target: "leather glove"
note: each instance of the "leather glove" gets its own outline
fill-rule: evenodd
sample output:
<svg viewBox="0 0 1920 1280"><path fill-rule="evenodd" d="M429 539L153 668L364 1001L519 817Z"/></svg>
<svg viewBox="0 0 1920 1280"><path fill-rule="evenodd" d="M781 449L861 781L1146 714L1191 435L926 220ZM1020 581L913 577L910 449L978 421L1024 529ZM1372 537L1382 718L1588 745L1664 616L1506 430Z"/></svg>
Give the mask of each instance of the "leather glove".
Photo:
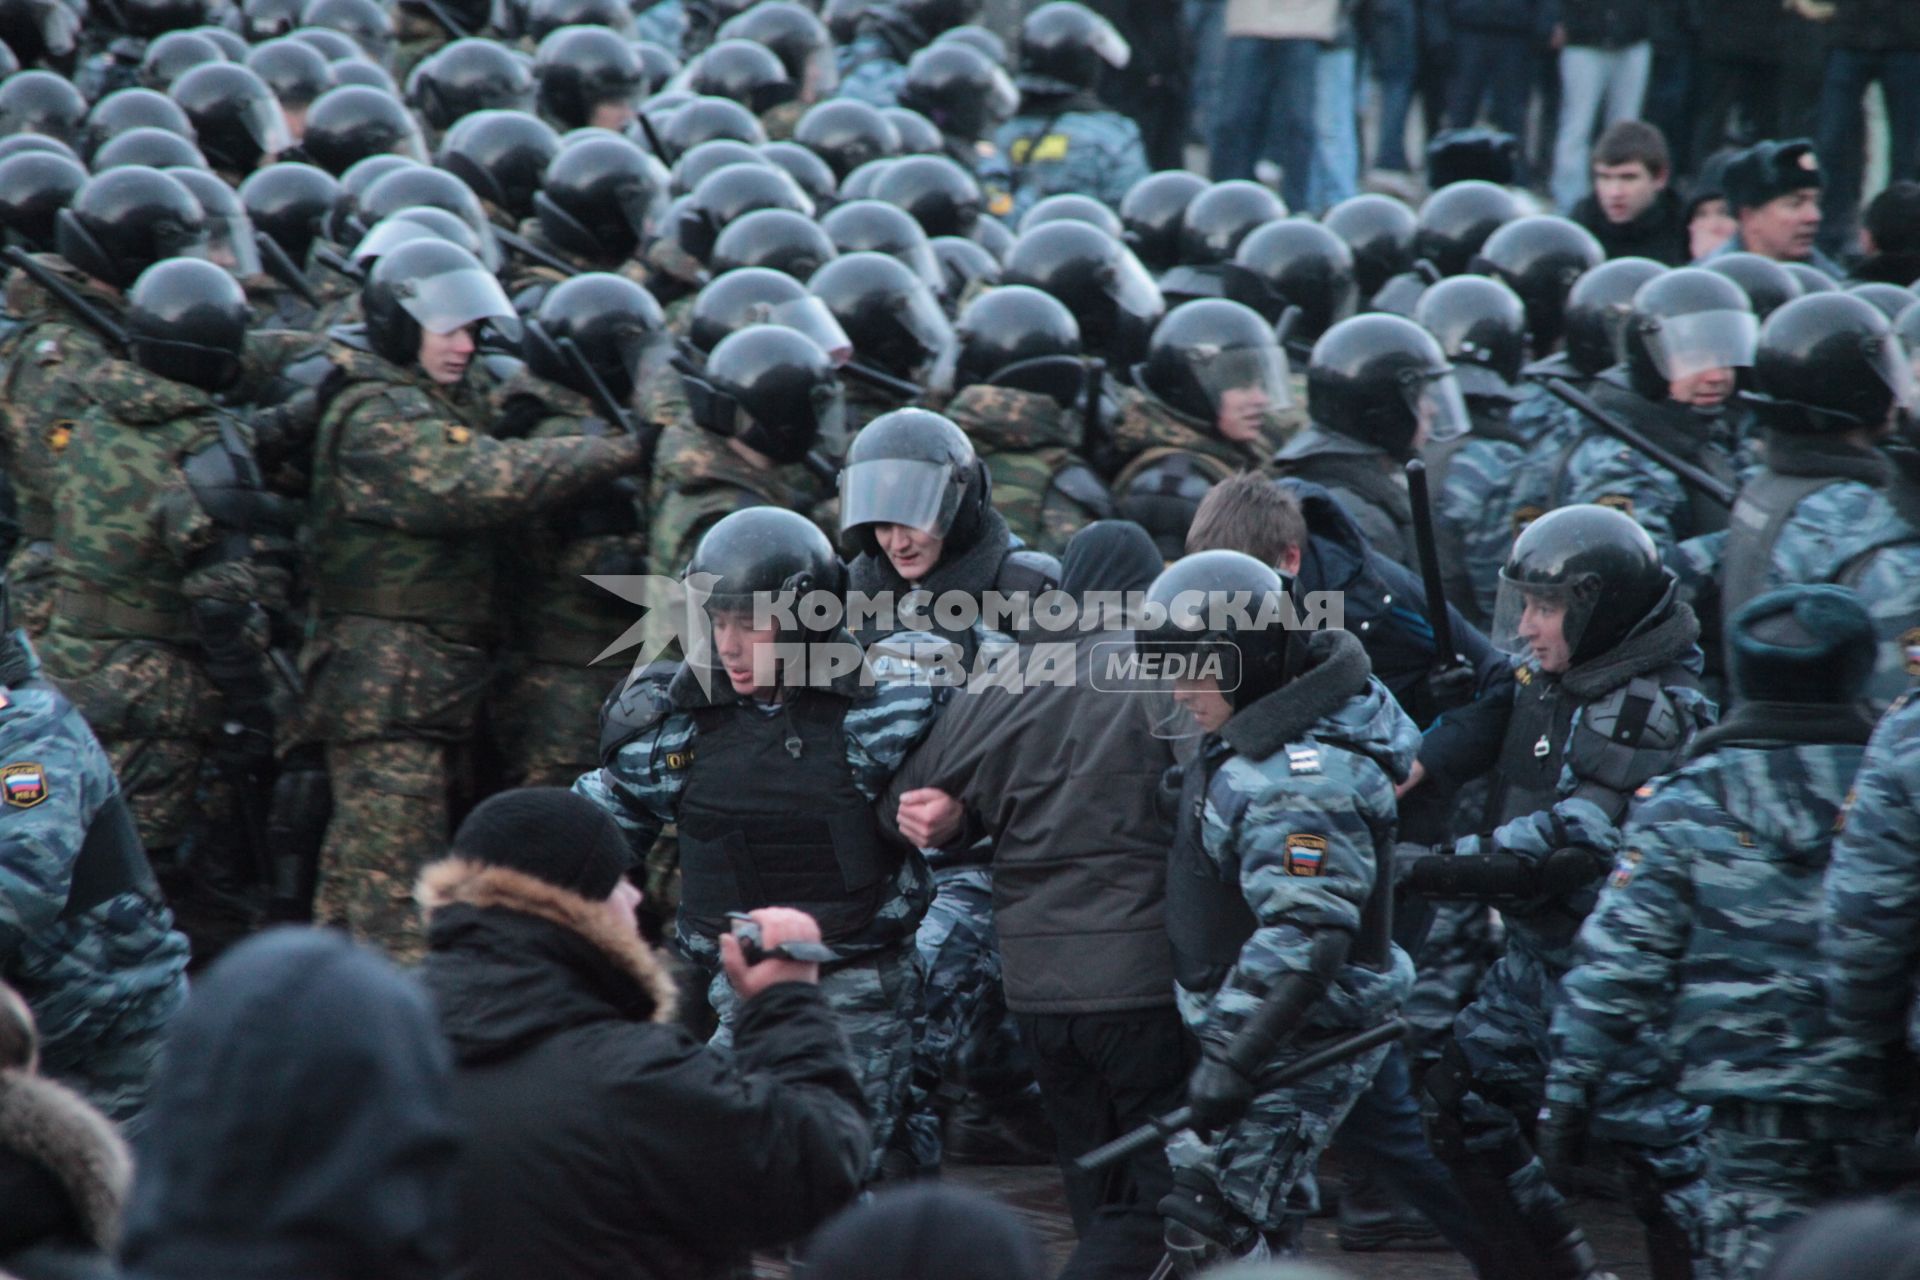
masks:
<svg viewBox="0 0 1920 1280"><path fill-rule="evenodd" d="M1589 1104L1585 1096L1550 1096L1538 1114L1533 1145L1551 1182L1564 1193L1568 1190L1571 1175L1585 1160L1588 1129L1591 1116Z"/></svg>
<svg viewBox="0 0 1920 1280"><path fill-rule="evenodd" d="M275 741L272 717L262 706L228 715L222 722L219 735L213 744L210 753L216 765L223 770L246 775L263 775L271 772L275 762Z"/></svg>
<svg viewBox="0 0 1920 1280"><path fill-rule="evenodd" d="M1205 1138L1232 1125L1246 1114L1256 1094L1254 1083L1225 1061L1218 1051L1209 1049L1193 1072L1188 1085L1188 1102L1193 1114L1191 1127Z"/></svg>

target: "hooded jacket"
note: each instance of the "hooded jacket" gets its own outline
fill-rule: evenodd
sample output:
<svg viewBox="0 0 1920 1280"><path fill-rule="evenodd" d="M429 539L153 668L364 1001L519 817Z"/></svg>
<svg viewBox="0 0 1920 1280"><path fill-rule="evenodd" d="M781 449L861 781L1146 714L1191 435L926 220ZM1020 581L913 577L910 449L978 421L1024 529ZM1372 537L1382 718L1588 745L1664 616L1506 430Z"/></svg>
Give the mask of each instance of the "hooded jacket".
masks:
<svg viewBox="0 0 1920 1280"><path fill-rule="evenodd" d="M428 915L429 954L420 972L436 1002L457 1066L449 1101L466 1128L466 1153L457 1178L460 1231L450 1276L460 1280L595 1280L693 1280L720 1273L746 1251L796 1239L856 1194L868 1162L868 1129L842 1034L815 986L779 984L743 1006L731 1058L712 1051L673 1021L675 993L661 961L637 936L615 928L600 906L523 873L451 857L426 868L419 891Z"/></svg>

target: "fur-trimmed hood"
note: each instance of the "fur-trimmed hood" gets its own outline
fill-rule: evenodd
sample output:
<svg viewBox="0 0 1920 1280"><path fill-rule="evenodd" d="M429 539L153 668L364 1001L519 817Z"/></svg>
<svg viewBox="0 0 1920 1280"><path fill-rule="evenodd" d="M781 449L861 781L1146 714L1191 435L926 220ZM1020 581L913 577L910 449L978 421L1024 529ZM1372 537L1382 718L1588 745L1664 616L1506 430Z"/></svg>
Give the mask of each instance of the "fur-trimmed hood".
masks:
<svg viewBox="0 0 1920 1280"><path fill-rule="evenodd" d="M50 1079L18 1070L0 1070L0 1162L18 1160L46 1170L65 1193L72 1217L89 1244L109 1254L117 1244L121 1214L131 1182L132 1162L128 1148L111 1122L70 1089ZM12 1242L7 1231L0 1229L0 1254Z"/></svg>
<svg viewBox="0 0 1920 1280"><path fill-rule="evenodd" d="M620 929L599 904L520 871L455 856L428 865L419 879L416 895L426 915L430 953L420 972L439 1003L443 1027L462 1063L508 1056L558 1031L601 1020L671 1022L677 1006L677 989L663 959L636 934Z"/></svg>

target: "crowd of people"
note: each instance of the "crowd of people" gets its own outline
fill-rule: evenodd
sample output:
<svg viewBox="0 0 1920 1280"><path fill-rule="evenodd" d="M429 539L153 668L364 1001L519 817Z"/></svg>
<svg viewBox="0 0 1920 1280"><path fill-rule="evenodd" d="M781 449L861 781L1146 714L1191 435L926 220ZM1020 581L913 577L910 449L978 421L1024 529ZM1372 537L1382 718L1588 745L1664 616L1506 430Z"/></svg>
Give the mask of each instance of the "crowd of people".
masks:
<svg viewBox="0 0 1920 1280"><path fill-rule="evenodd" d="M1622 1199L1657 1280L1892 1280L1920 1258L1916 979L1920 972L1920 290L1920 30L1900 0L1797 0L1741 29L1763 52L1721 47L1744 4L1289 0L1030 6L1006 32L981 25L978 0L102 0L0 0L0 535L0 1274L39 1277L719 1277L777 1265L826 1280L1046 1275L1035 1237L1003 1204L938 1180L944 1166L1058 1163L1079 1277L1289 1276L1311 1214L1330 1213L1342 1252L1450 1248L1483 1280L1604 1280L1578 1200ZM1865 200L1864 84L1880 80L1890 181Z"/></svg>

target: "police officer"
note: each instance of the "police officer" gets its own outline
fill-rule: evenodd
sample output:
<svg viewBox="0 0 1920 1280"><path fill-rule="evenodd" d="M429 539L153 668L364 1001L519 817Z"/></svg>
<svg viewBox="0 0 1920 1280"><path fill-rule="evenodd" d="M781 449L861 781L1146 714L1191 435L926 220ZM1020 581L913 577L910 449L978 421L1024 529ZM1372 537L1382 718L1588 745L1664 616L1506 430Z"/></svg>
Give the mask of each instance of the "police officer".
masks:
<svg viewBox="0 0 1920 1280"><path fill-rule="evenodd" d="M869 251L847 252L818 269L808 282L808 291L824 304L852 344L852 358L842 368L848 383L850 426L856 431L877 417L928 395L945 395L937 377L951 360L954 338L952 327L925 278L891 255ZM937 263L927 268L938 278Z"/></svg>
<svg viewBox="0 0 1920 1280"><path fill-rule="evenodd" d="M519 226L519 233L536 251L508 270L503 283L512 298L536 307L540 297L529 291L550 287L566 277L561 263L577 271L617 272L643 284L650 276L635 258L654 238L666 210L666 181L658 162L625 138L594 134L562 149L548 164L532 199L533 215Z"/></svg>
<svg viewBox="0 0 1920 1280"><path fill-rule="evenodd" d="M1019 40L1021 111L998 130L994 140L1011 170L1011 217L1017 220L1036 203L1050 195L1072 192L1092 196L1117 209L1130 189L1150 172L1139 128L1132 119L1103 105L1097 96L1102 75L1127 66L1133 52L1112 22L1073 0L1052 0L1025 16Z"/></svg>
<svg viewBox="0 0 1920 1280"><path fill-rule="evenodd" d="M1412 984L1412 965L1390 939L1395 782L1407 776L1419 733L1370 670L1358 640L1344 631L1294 635L1280 622L1288 585L1273 569L1239 552L1211 551L1185 558L1158 577L1147 597L1170 610L1164 627L1134 633L1143 649L1165 645L1212 659L1173 688L1188 734L1197 736L1197 751L1181 778L1166 911L1180 1013L1203 1053L1187 1089L1194 1122L1169 1145L1175 1188L1161 1203L1168 1249L1179 1275L1193 1275L1217 1258L1251 1251L1268 1232L1296 1240L1301 1217L1290 1195L1382 1062L1384 1047L1280 1089L1261 1089L1261 1076L1298 1052L1282 1045L1389 1018ZM1230 592L1252 601L1253 621L1213 613Z"/></svg>
<svg viewBox="0 0 1920 1280"><path fill-rule="evenodd" d="M1004 283L1034 286L1066 304L1079 323L1087 356L1103 360L1115 378L1131 378L1134 365L1146 356L1148 339L1167 309L1161 292L1137 257L1117 238L1085 222L1064 220L1040 224L1020 234L1005 258Z"/></svg>
<svg viewBox="0 0 1920 1280"><path fill-rule="evenodd" d="M62 458L53 531L54 600L43 646L47 671L87 717L115 765L143 844L158 858L199 958L210 959L253 923L246 895L269 854L247 817L262 801L273 769L276 689L268 663L274 610L284 609L290 593L295 512L265 491L245 424L213 399L238 381L248 322L245 294L231 277L212 264L179 258L149 267L128 293L129 362L111 361L89 373L93 407L82 417ZM195 849L191 866L184 859L189 836Z"/></svg>
<svg viewBox="0 0 1920 1280"><path fill-rule="evenodd" d="M1648 787L1622 830L1613 874L1581 933L1581 961L1566 977L1552 1025L1553 1057L1538 1140L1549 1167L1576 1156L1592 1102L1619 1058L1630 1060L1645 1028L1680 1062L1679 1094L1712 1110L1706 1173L1712 1194L1704 1255L1712 1276L1751 1280L1764 1272L1777 1235L1819 1203L1857 1182L1855 1164L1870 1146L1889 1150L1912 1140L1911 1099L1888 1098L1874 1046L1837 1030L1818 980L1798 976L1817 941L1823 913L1823 875L1872 722L1860 703L1874 663L1875 630L1861 599L1842 587L1790 586L1755 597L1728 626L1731 680L1739 707L1695 740L1684 767Z"/></svg>
<svg viewBox="0 0 1920 1280"><path fill-rule="evenodd" d="M1749 251L1776 261L1808 264L1835 280L1845 279L1846 271L1814 245L1822 217L1820 198L1825 179L1811 141L1803 138L1784 141L1762 141L1728 159L1724 177L1728 208L1738 223L1738 229L1712 256Z"/></svg>
<svg viewBox="0 0 1920 1280"><path fill-rule="evenodd" d="M1507 924L1506 950L1455 1023L1454 1035L1425 1084L1437 1108L1436 1147L1485 1221L1499 1276L1582 1280L1595 1274L1595 1255L1524 1138L1524 1120L1539 1108L1547 1069L1546 1035L1582 917L1591 909L1634 789L1672 768L1714 712L1699 686L1698 623L1646 532L1620 512L1583 504L1548 514L1521 534L1503 571L1494 643L1514 655L1515 691L1507 706L1487 700L1438 721L1425 735L1409 786L1440 784L1443 793L1490 767L1495 769L1491 835L1470 836L1407 867L1404 885L1419 896L1496 902ZM1655 1276L1689 1276L1704 1204L1698 1139L1706 1114L1672 1096L1656 1045L1622 1057L1594 1102L1594 1130L1616 1144L1630 1174L1630 1203L1646 1225Z"/></svg>
<svg viewBox="0 0 1920 1280"><path fill-rule="evenodd" d="M1361 315L1335 325L1315 345L1307 373L1309 426L1285 444L1272 459L1279 474L1323 485L1346 507L1375 548L1413 568L1418 563L1403 465L1428 445L1442 444L1468 431L1469 423L1461 391L1450 364L1431 335L1410 321L1387 315Z"/></svg>
<svg viewBox="0 0 1920 1280"><path fill-rule="evenodd" d="M979 14L981 0L885 0L866 6L857 16L855 37L840 48L841 95L877 107L895 106L911 55L949 29L973 22Z"/></svg>
<svg viewBox="0 0 1920 1280"><path fill-rule="evenodd" d="M713 1043L730 1047L740 1005L719 971L718 939L728 928L728 914L780 903L803 909L816 918L831 958L823 963L819 987L847 1035L874 1131L875 1171L904 1101L921 975L911 939L931 896L930 876L918 852L885 841L871 808L902 761L931 725L934 691L910 680L861 679L858 647L843 628L793 626L800 598L843 593L843 569L825 535L797 513L756 506L712 525L687 568L688 584L703 583L704 598L688 596L686 617L705 636L685 662L652 664L610 704L602 727L601 768L580 778L575 790L613 813L639 857L667 822L678 824L683 881L675 945L707 978L721 1025ZM806 659L776 659L781 644L805 646ZM830 676L831 659L850 655L850 673ZM764 615L784 601L789 619Z"/></svg>
<svg viewBox="0 0 1920 1280"><path fill-rule="evenodd" d="M972 47L944 39L914 54L899 92L900 104L929 118L942 133L945 154L972 173L986 192L986 212L1005 219L1013 213L1012 175L1005 155L993 140L994 133L1013 116L1021 97L1005 70Z"/></svg>
<svg viewBox="0 0 1920 1280"><path fill-rule="evenodd" d="M321 915L404 952L417 946L409 893L419 866L445 849L451 753L471 740L488 672L487 638L495 616L492 545L476 535L567 501L645 463L643 443L628 433L568 439L497 440L492 437L491 376L474 354L481 325L513 326L513 313L497 281L460 247L430 239L405 244L379 258L362 292L364 327L337 333L329 351L347 378L319 422L310 520L314 621L302 658L309 694L299 738L324 745L336 799L323 850Z"/></svg>

